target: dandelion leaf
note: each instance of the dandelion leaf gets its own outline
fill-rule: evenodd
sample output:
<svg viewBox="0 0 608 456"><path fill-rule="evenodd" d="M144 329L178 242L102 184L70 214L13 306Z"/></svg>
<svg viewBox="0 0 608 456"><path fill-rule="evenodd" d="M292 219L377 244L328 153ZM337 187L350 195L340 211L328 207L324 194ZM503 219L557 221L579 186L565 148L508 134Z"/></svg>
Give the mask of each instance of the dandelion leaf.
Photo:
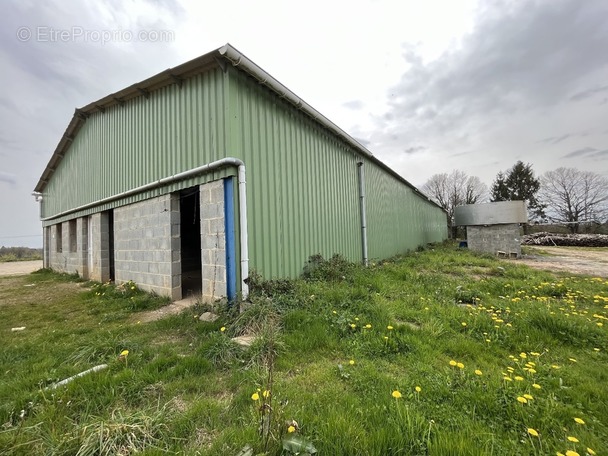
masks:
<svg viewBox="0 0 608 456"><path fill-rule="evenodd" d="M283 438L283 449L295 455L305 456L309 456L317 453L317 450L314 446L311 441L301 436L292 434L287 436Z"/></svg>

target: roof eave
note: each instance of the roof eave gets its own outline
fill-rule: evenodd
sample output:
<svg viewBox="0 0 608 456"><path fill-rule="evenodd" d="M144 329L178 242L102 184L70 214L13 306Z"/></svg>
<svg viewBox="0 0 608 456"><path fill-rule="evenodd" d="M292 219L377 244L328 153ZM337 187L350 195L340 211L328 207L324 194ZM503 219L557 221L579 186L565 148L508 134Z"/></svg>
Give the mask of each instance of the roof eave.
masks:
<svg viewBox="0 0 608 456"><path fill-rule="evenodd" d="M223 46L204 55L173 68L168 69L151 77L76 110L54 153L46 167L34 191L42 193L54 171L56 166L63 157L75 135L82 126L88 116L95 112L103 112L107 108L117 105L121 105L128 100L141 96L147 96L153 91L205 72L217 67L222 67L222 61L226 62L250 75L284 99L332 132L358 152L372 161L406 185L418 194L436 206L441 207L390 167L375 157L370 151L323 115L307 103L235 48L228 43Z"/></svg>

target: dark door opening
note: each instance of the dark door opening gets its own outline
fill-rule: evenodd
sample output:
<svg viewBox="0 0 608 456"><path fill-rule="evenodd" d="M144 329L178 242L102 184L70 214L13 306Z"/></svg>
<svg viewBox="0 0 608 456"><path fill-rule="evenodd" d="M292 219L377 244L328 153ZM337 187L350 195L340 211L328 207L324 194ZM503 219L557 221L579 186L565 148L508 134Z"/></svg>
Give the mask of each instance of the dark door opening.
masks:
<svg viewBox="0 0 608 456"><path fill-rule="evenodd" d="M109 252L109 281L115 281L115 263L114 240L114 217L113 210L108 210L108 234L109 242L108 240Z"/></svg>
<svg viewBox="0 0 608 456"><path fill-rule="evenodd" d="M200 295L202 291L201 235L200 222L200 191L198 185L184 190L180 192L180 228L181 250L182 284L182 297L184 298L195 295Z"/></svg>

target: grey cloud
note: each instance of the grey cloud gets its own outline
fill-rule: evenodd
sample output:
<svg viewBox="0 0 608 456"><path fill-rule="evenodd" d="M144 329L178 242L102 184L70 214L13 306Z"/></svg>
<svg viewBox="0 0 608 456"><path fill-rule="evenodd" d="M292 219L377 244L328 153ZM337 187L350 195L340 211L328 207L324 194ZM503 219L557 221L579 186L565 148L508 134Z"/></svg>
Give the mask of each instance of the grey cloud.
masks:
<svg viewBox="0 0 608 456"><path fill-rule="evenodd" d="M592 153L597 151L597 149L589 147L583 147L585 148L578 149L566 154L562 156L562 158L566 158L583 157L581 156L592 154Z"/></svg>
<svg viewBox="0 0 608 456"><path fill-rule="evenodd" d="M608 158L608 149L603 150L599 151L598 151L591 154L590 156L593 157L604 158Z"/></svg>
<svg viewBox="0 0 608 456"><path fill-rule="evenodd" d="M593 0L582 3L577 0L563 0L552 2L486 2L480 12L475 30L464 39L460 48L450 50L433 62L425 63L410 47L405 50L404 59L410 66L397 86L388 91L395 97L390 98L391 112L397 120L412 118L423 124L443 119L443 125L461 128L465 121L493 114L513 114L528 107L549 107L560 103L584 76L600 69L608 64L608 55L605 51L608 41L608 31L604 19L608 13L608 3L601 0Z"/></svg>
<svg viewBox="0 0 608 456"><path fill-rule="evenodd" d="M405 153L409 155L413 154L417 152L424 151L422 150L428 149L424 146L412 146L405 149L404 152Z"/></svg>
<svg viewBox="0 0 608 456"><path fill-rule="evenodd" d="M557 144L571 137L573 135L569 134L563 134L565 135L549 137L539 141L540 143Z"/></svg>
<svg viewBox="0 0 608 456"><path fill-rule="evenodd" d="M372 143L368 140L363 138L355 137L353 138L359 143L365 147L367 147Z"/></svg>
<svg viewBox="0 0 608 456"><path fill-rule="evenodd" d="M16 186L17 182L16 176L12 174L0 171L0 182L3 182L8 184L12 186Z"/></svg>
<svg viewBox="0 0 608 456"><path fill-rule="evenodd" d="M594 95L601 93L608 92L608 86L602 86L604 87L599 87L579 92L570 97L570 100L577 101L583 100L591 97Z"/></svg>
<svg viewBox="0 0 608 456"><path fill-rule="evenodd" d="M360 110L364 107L364 103L362 101L358 100L354 100L343 103L343 107L350 109L356 110Z"/></svg>
<svg viewBox="0 0 608 456"><path fill-rule="evenodd" d="M557 152L579 151L594 141L602 141L601 132L605 130L601 109L596 100L602 93L582 99L574 104L570 99L574 94L606 86L605 75L608 70L608 27L604 26L608 13L608 3L603 0L580 1L576 0L480 0L471 31L433 60L425 59L414 44L405 43L402 47L403 71L398 83L386 91L387 110L371 116L374 127L367 133L372 142L371 148L405 172L431 173L448 172L456 166L485 173L486 181L499 170L511 165L525 149L524 159L543 171L556 164L555 146L567 144L570 149ZM426 145L428 153L410 156L419 168L416 172L402 166L400 160L404 150L413 143ZM589 155L599 151L593 150L582 156L589 160L576 166L593 167L588 163L602 158ZM429 157L433 157L433 172L428 169ZM597 165L597 172L607 172Z"/></svg>

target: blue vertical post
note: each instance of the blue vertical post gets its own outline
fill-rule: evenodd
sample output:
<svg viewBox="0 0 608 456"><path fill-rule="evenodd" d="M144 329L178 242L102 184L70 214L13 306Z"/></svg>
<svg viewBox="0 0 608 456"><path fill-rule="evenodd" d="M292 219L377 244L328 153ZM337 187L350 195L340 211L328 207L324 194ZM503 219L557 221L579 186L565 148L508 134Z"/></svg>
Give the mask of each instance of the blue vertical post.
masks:
<svg viewBox="0 0 608 456"><path fill-rule="evenodd" d="M224 205L225 211L224 218L225 222L226 256L226 272L227 294L228 300L232 301L236 299L236 264L235 239L234 216L234 177L228 177L224 179Z"/></svg>

